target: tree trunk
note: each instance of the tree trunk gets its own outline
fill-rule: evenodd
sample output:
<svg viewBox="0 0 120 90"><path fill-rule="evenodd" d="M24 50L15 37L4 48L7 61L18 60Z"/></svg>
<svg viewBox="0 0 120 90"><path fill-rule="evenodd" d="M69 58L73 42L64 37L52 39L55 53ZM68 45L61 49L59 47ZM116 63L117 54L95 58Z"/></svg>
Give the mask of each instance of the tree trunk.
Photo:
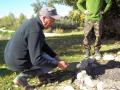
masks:
<svg viewBox="0 0 120 90"><path fill-rule="evenodd" d="M104 16L103 14L103 19L102 17L100 28L102 29L103 35L101 36L106 37L113 37L120 36L120 9L117 4L115 0L111 0L113 1L112 7L109 12L107 12Z"/></svg>

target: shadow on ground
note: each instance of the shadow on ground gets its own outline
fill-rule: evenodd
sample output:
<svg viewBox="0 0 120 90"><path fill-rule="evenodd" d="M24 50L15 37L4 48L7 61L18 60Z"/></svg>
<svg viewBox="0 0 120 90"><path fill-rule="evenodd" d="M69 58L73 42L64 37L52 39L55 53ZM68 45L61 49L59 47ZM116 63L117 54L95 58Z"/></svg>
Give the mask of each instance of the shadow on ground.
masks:
<svg viewBox="0 0 120 90"><path fill-rule="evenodd" d="M0 65L3 65L4 63L4 49L6 45L6 43L9 41L7 40L0 40Z"/></svg>
<svg viewBox="0 0 120 90"><path fill-rule="evenodd" d="M79 68L75 67L79 64L82 64L79 62L74 62L70 63L70 66L64 71L57 71L52 73L53 77L48 77L49 81L48 79L48 82L40 84L39 86L38 84L38 87L44 84L52 83L57 82L59 83L69 79L70 81L71 79L71 83L74 82L75 78L76 80L77 73L81 71L82 70L86 70L87 74L89 75L94 79L98 78L100 76L104 75L106 71L106 70L110 70L116 68L120 68L120 62L114 61L108 61L108 62L104 64L100 62L94 61L96 62L90 63L89 63L87 67Z"/></svg>
<svg viewBox="0 0 120 90"><path fill-rule="evenodd" d="M59 83L63 82L63 81L66 81L66 80L71 80L71 83L74 82L75 79L76 79L76 75L77 75L78 69L77 66L78 64L80 64L80 62L72 62L72 63L69 63L69 65L66 70L63 71L60 70L58 70L52 73L52 72L50 76L47 76L47 77L45 76L46 77L46 81L42 81L42 83L38 85L35 86L35 87L39 87L42 86L44 83L46 85L50 83L55 83L55 82L58 82ZM51 75L53 75L51 76Z"/></svg>
<svg viewBox="0 0 120 90"><path fill-rule="evenodd" d="M119 71L120 66L120 62L111 60L112 61L107 61L105 64L105 61L103 65L103 62L99 62L95 61L94 63L88 64L88 68L87 66L86 70L88 74L88 75L92 76L93 80L94 79L105 74L108 69L109 72L109 69L111 73L113 69L113 72L115 68L118 68ZM116 72L117 74L117 71ZM108 74L108 76L109 76L109 75Z"/></svg>
<svg viewBox="0 0 120 90"><path fill-rule="evenodd" d="M10 74L14 73L6 68L0 68L0 77L5 77L7 75L12 75Z"/></svg>

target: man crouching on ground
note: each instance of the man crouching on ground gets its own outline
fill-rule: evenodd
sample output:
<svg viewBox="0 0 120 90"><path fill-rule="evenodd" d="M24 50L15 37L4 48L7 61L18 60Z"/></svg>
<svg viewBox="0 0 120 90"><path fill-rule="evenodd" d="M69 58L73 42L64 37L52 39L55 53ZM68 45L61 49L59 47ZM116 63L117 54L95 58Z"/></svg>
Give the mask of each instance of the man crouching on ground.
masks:
<svg viewBox="0 0 120 90"><path fill-rule="evenodd" d="M66 62L58 59L58 55L48 46L45 40L45 35L44 37L43 30L44 28L48 28L52 26L55 20L60 18L60 16L56 13L56 9L51 7L44 7L39 11L39 15L36 17L26 21L19 27L12 38L8 43L5 49L4 55L6 64L10 70L20 72L20 74L13 80L14 84L16 84L22 86L25 90L29 90L29 88L32 88L28 83L27 79L30 78L37 76L37 77L41 76L45 76L43 75L48 74L49 71L56 67L61 68L59 69L64 70L67 66Z"/></svg>

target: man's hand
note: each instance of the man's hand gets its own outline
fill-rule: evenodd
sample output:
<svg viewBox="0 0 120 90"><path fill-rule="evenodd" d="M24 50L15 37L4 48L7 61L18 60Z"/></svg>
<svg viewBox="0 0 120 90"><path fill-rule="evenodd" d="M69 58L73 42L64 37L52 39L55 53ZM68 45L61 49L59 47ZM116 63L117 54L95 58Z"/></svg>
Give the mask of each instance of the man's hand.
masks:
<svg viewBox="0 0 120 90"><path fill-rule="evenodd" d="M87 10L85 10L84 13L85 15L89 15L91 13Z"/></svg>
<svg viewBox="0 0 120 90"><path fill-rule="evenodd" d="M65 61L59 61L58 65L58 69L59 68L62 70L66 69L68 65Z"/></svg>

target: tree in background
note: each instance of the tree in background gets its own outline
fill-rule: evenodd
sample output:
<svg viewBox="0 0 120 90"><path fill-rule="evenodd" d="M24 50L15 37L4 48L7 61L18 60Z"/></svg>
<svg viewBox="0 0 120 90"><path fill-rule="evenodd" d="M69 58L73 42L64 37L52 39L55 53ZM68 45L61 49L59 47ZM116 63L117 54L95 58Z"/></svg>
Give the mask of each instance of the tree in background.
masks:
<svg viewBox="0 0 120 90"><path fill-rule="evenodd" d="M48 0L35 0L37 1L30 5L34 8L33 9L35 14L38 14L39 10L43 7L42 6L46 5L44 6L52 6L53 7L54 6L53 3Z"/></svg>
<svg viewBox="0 0 120 90"><path fill-rule="evenodd" d="M43 4L38 0L35 1L37 2L30 5L35 9L33 9L35 14L37 14L40 8L42 8L42 6Z"/></svg>
<svg viewBox="0 0 120 90"><path fill-rule="evenodd" d="M50 32L55 30L57 32L61 32L62 30L62 32L68 29L72 29L77 27L78 25L78 21L77 23L78 20L74 18L71 18L74 16L72 16L70 15L72 15L74 14L69 15L71 16L70 17L66 18L67 17L62 17L61 20L55 22L54 27L53 25L52 30L48 30L46 31L50 31ZM49 6L54 7L54 4L60 4L59 2L61 2L62 5L63 3L61 1L63 0L61 0L58 2L55 2L58 0L36 0L36 2L32 4L32 6L34 9L34 13L37 14L38 14L39 10L42 6ZM72 0L70 1L74 2ZM72 6L72 3L71 4Z"/></svg>
<svg viewBox="0 0 120 90"><path fill-rule="evenodd" d="M61 4L69 6L73 8L73 10L69 13L68 18L76 23L81 26L82 24L83 26L84 14L79 11L78 10L76 4L77 0L50 0L51 3L57 4Z"/></svg>
<svg viewBox="0 0 120 90"><path fill-rule="evenodd" d="M104 36L107 35L113 35L110 33L113 33L120 34L120 30L117 28L120 28L120 0L112 0L113 4L111 10L105 14L103 16L103 20L101 21L102 23L102 27L101 27L104 31ZM40 8L44 5L50 6L54 6L54 4L60 4L67 5L73 7L73 11L71 11L68 17L70 19L81 24L78 25L84 25L82 24L84 19L84 14L80 12L78 14L78 9L76 5L76 2L79 0L36 0L36 3L33 3L32 5L34 9L34 12L37 13Z"/></svg>
<svg viewBox="0 0 120 90"><path fill-rule="evenodd" d="M21 24L25 21L23 20L26 20L26 17L22 12L19 17L19 24Z"/></svg>
<svg viewBox="0 0 120 90"><path fill-rule="evenodd" d="M67 5L73 7L73 9L77 9L77 8L76 4L77 0L49 0L50 3L54 3Z"/></svg>
<svg viewBox="0 0 120 90"><path fill-rule="evenodd" d="M21 15L17 18L15 17L13 13L9 13L9 15L7 16L3 16L5 17L0 18L0 28L4 28L8 30L16 30L19 26L20 25L21 25L23 21L27 19L25 15L21 13Z"/></svg>
<svg viewBox="0 0 120 90"><path fill-rule="evenodd" d="M72 21L76 21L75 22L80 24L78 25L82 25L84 20L85 16L84 14L77 10L73 10L69 13L69 17Z"/></svg>
<svg viewBox="0 0 120 90"><path fill-rule="evenodd" d="M103 15L103 20L101 21L102 25L102 27L101 27L104 31L104 35L102 36L107 36L105 35L110 36L114 37L113 36L113 35L116 36L114 34L120 35L120 29L119 31L120 25L120 0L112 0L112 4L113 3L111 10L110 8L110 11ZM50 2L60 4L64 4L70 6L72 6L74 11L71 11L73 12L69 14L72 14L72 15L69 16L72 16L73 14L74 13L76 13L77 7L76 6L76 2L79 0L50 0ZM79 15L77 17L77 14L75 18L75 16L73 17L72 18L72 19L77 20L77 19Z"/></svg>
<svg viewBox="0 0 120 90"><path fill-rule="evenodd" d="M15 21L15 17L13 13L9 13L9 15L2 18L1 19L0 25L2 25L0 27L6 27L4 28L8 29L12 26L13 26Z"/></svg>
<svg viewBox="0 0 120 90"><path fill-rule="evenodd" d="M103 38L105 36L111 37L115 37L120 35L120 29L119 31L120 25L120 0L112 0L112 4L113 2L112 7L109 11L108 13L107 11L107 13L103 15L103 20L101 20L102 27L101 25L101 27L104 32L103 34Z"/></svg>

